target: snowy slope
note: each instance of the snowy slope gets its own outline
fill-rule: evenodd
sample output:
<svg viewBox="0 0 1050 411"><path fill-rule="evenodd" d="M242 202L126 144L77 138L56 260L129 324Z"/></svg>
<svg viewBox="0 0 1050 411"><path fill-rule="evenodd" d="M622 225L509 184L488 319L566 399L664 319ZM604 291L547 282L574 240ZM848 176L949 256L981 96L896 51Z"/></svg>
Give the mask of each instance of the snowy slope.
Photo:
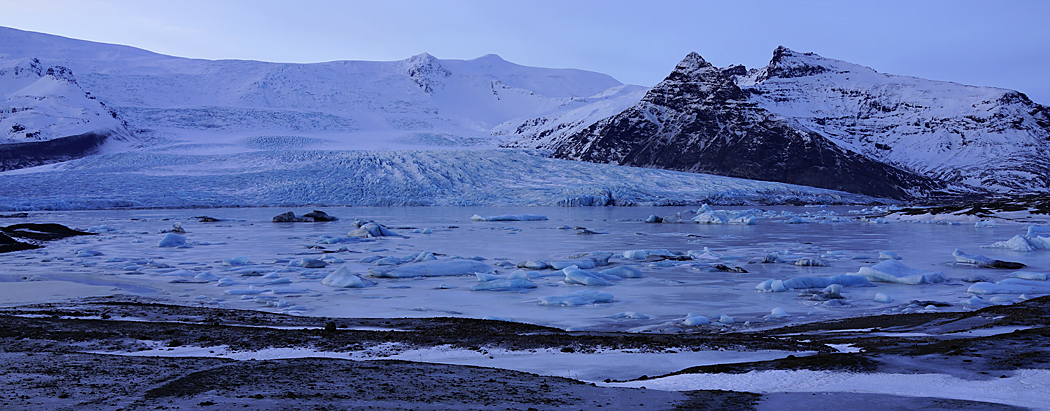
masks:
<svg viewBox="0 0 1050 411"><path fill-rule="evenodd" d="M116 114L102 103L82 90L70 70L60 66L46 66L36 59L12 59L0 58L0 131L0 144L36 142L91 132L115 132L125 128Z"/></svg>
<svg viewBox="0 0 1050 411"><path fill-rule="evenodd" d="M834 140L842 146L890 164L935 178L989 188L999 191L1030 190L1045 191L1050 188L1050 157L1045 155L1050 147L1050 111L1017 91L988 87L980 87L879 73L869 68L808 53L800 53L781 47L776 50L768 66L736 77L738 84L752 95L749 100L768 110L796 120L803 126Z"/></svg>
<svg viewBox="0 0 1050 411"><path fill-rule="evenodd" d="M341 61L311 64L289 64L230 60L210 61L170 57L128 47L88 42L0 27L0 56L35 56L73 69L83 87L115 109L136 131L179 138L201 132L217 132L221 135L263 133L327 134L348 142L384 140L413 145L469 145L487 144L490 128L511 119L532 117L579 104L577 100L622 84L607 75L579 70L532 68L509 63L492 54L472 60L441 60L424 53L402 61L386 62Z"/></svg>

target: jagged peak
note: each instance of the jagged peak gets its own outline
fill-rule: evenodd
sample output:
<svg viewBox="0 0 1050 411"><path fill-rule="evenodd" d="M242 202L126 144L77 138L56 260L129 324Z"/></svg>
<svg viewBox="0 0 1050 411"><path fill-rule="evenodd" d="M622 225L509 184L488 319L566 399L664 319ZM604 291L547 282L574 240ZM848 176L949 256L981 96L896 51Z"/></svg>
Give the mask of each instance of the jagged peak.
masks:
<svg viewBox="0 0 1050 411"><path fill-rule="evenodd" d="M71 70L63 66L52 66L54 67L49 67L44 75L54 77L55 79L65 81L73 84L77 84L75 79Z"/></svg>
<svg viewBox="0 0 1050 411"><path fill-rule="evenodd" d="M20 59L0 59L0 76L12 75L18 77L23 77L27 76L34 77L42 77L44 74L44 67L38 58L24 58Z"/></svg>
<svg viewBox="0 0 1050 411"><path fill-rule="evenodd" d="M763 73L759 76L759 81L774 77L779 78L790 78L810 76L828 72L842 73L849 72L863 72L876 73L873 69L844 61L823 57L812 52L798 52L781 45L774 50L769 64L763 69Z"/></svg>
<svg viewBox="0 0 1050 411"><path fill-rule="evenodd" d="M697 53L694 51L688 54L676 65L675 70L685 72L692 72L703 68L712 67L712 65L705 60Z"/></svg>

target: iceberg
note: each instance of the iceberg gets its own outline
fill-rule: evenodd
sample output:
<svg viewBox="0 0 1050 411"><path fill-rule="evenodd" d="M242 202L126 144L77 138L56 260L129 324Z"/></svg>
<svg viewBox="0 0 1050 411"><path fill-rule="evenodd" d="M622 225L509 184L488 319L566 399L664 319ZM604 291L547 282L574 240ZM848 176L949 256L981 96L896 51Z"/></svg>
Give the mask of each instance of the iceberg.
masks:
<svg viewBox="0 0 1050 411"><path fill-rule="evenodd" d="M1050 226L1031 225L1027 227L1027 232L1024 237L1033 238L1040 236L1045 235L1050 236Z"/></svg>
<svg viewBox="0 0 1050 411"><path fill-rule="evenodd" d="M324 278L321 282L324 285L339 288L362 288L366 286L365 282L359 277L351 272L347 267L344 266L339 268Z"/></svg>
<svg viewBox="0 0 1050 411"><path fill-rule="evenodd" d="M378 278L397 278L428 277L473 275L478 272L489 273L495 271L494 267L479 261L465 260L438 260L407 264L390 268L371 268L368 270L371 276Z"/></svg>
<svg viewBox="0 0 1050 411"><path fill-rule="evenodd" d="M575 266L571 266L563 269L562 271L565 275L564 283L591 286L606 286L611 285L616 281L622 280L623 278L615 275L611 275L586 271Z"/></svg>
<svg viewBox="0 0 1050 411"><path fill-rule="evenodd" d="M692 218L692 221L699 224L725 224L748 225L753 225L757 223L757 219L752 210L736 211L717 210L719 211L704 211ZM710 210L709 206L707 209Z"/></svg>
<svg viewBox="0 0 1050 411"><path fill-rule="evenodd" d="M873 286L865 276L852 274L844 274L828 277L824 277L806 276L796 277L786 280L777 280L773 279L767 280L759 284L755 287L757 291L764 292L782 292L791 289L806 289L825 288L833 284L838 284L843 286L864 287L869 287Z"/></svg>
<svg viewBox="0 0 1050 411"><path fill-rule="evenodd" d="M968 293L981 295L994 294L1050 294L1050 283L1040 281L1036 281L1013 278L1002 280L996 283L980 282L972 284L967 290Z"/></svg>
<svg viewBox="0 0 1050 411"><path fill-rule="evenodd" d="M473 221L544 221L548 220L547 216L539 215L525 214L515 215L480 216L476 214L471 217L472 222Z"/></svg>
<svg viewBox="0 0 1050 411"><path fill-rule="evenodd" d="M896 260L885 260L871 267L862 267L857 274L861 275L871 281L886 282L900 284L907 284L912 285L941 283L949 280L942 272L928 272L908 267Z"/></svg>
<svg viewBox="0 0 1050 411"><path fill-rule="evenodd" d="M178 247L186 245L186 237L178 234L172 233L167 233L158 243L158 247Z"/></svg>
<svg viewBox="0 0 1050 411"><path fill-rule="evenodd" d="M591 290L583 290L566 295L547 296L539 298L539 305L550 306L577 306L590 305L600 303L611 303L614 297L610 294Z"/></svg>
<svg viewBox="0 0 1050 411"><path fill-rule="evenodd" d="M612 268L599 271L602 275L611 275L616 276L622 278L641 278L643 275L641 271L635 268L628 266L620 266Z"/></svg>
<svg viewBox="0 0 1050 411"><path fill-rule="evenodd" d="M710 324L709 318L705 316L696 315L691 313L690 312L684 320L683 318L683 324L689 326L703 325Z"/></svg>
<svg viewBox="0 0 1050 411"><path fill-rule="evenodd" d="M987 246L983 246L982 248L1008 249L1016 251L1028 252L1040 249L1028 241L1029 239L1020 235L1016 235L1007 241L1000 241Z"/></svg>
<svg viewBox="0 0 1050 411"><path fill-rule="evenodd" d="M1026 267L1025 264L992 259L983 255L975 254L967 254L958 248L953 251L953 256L955 257L956 263L960 264L976 266L982 268L1020 269Z"/></svg>
<svg viewBox="0 0 1050 411"><path fill-rule="evenodd" d="M397 237L402 237L402 236L393 231L388 229L380 224L373 222L367 222L369 223L364 223L358 226L358 228L351 231L347 234L347 237L369 238L384 237L388 236Z"/></svg>

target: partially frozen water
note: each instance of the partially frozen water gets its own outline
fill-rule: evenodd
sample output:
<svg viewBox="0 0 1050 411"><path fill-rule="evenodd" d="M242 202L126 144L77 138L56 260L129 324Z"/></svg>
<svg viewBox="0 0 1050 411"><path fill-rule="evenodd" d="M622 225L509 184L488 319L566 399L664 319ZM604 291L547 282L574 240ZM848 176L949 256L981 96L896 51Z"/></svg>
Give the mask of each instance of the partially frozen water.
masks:
<svg viewBox="0 0 1050 411"><path fill-rule="evenodd" d="M851 218L850 207L771 207L752 225L694 224L644 224L650 214L662 216L686 210L682 207L645 208L471 207L322 208L341 220L327 223L271 223L272 216L291 210L299 216L310 209L253 208L87 211L34 213L29 220L103 231L99 236L73 238L50 243L42 250L0 254L0 304L8 305L70 297L70 287L79 286L83 295L135 294L201 304L317 316L362 317L456 316L505 319L558 327L603 330L674 330L690 328L681 322L690 314L705 316L717 327L721 318L732 327L757 327L766 324L888 312L968 309L967 279L982 276L997 282L1014 271L954 266L953 249L1028 265L1024 271L1050 273L1050 252L980 248L1025 233L1025 225L1001 222L994 227L975 228L973 222L956 225L891 222L883 225ZM481 257L503 277L517 269L493 264L513 265L530 260L573 260L588 252L613 252L609 267L596 267L589 272L624 265L639 269L644 277L623 279L605 287L566 284L560 270L527 271L536 288L513 291L471 291L480 280L475 275L413 278L372 278L367 271L376 264L359 262L377 257L404 257L426 251L441 259ZM765 280L853 273L879 263L880 252L894 252L908 268L945 273L947 283L912 285L874 283L876 287L843 287L844 306L829 306L795 290L773 293L755 292L755 286ZM343 237L354 228L353 219L377 221L405 237L383 237L371 241L319 244L328 237ZM613 295L613 302L569 307L539 305L542 297L567 295L587 289ZM662 249L684 254L692 250L696 260L651 262L623 259L624 251ZM365 280L366 288L332 288L320 282L341 266ZM548 216L546 221L471 221L474 214L485 216L530 214ZM175 222L182 226L188 247L157 247ZM807 257L822 259L828 266L796 266L790 262ZM302 268L304 258L327 259L327 267ZM770 252L779 252L781 263L761 263ZM202 223L194 216L208 216L225 221ZM744 272L711 271L718 264ZM998 302L1022 299L1021 295L1002 295ZM787 316L768 316L774 308L781 308ZM951 307L931 307L930 301L950 303ZM876 302L876 293L889 297L890 302ZM793 219L805 213L824 219ZM599 234L578 234L577 226ZM909 305L912 300L927 301L919 306ZM67 291L49 295L48 289Z"/></svg>

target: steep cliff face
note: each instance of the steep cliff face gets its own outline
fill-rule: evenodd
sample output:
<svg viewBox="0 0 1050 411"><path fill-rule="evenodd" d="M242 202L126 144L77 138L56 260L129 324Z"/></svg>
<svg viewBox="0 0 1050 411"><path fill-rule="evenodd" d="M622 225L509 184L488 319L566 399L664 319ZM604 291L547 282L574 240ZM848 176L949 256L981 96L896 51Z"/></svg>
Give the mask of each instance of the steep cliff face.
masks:
<svg viewBox="0 0 1050 411"><path fill-rule="evenodd" d="M853 192L882 197L901 198L923 194L940 187L935 181L878 162L838 146L824 137L748 101L748 94L735 84L732 77L707 62L695 52L681 61L667 78L648 92L639 103L616 115L600 121L582 131L564 138L549 147L555 157L595 162L716 174L760 180L778 181Z"/></svg>
<svg viewBox="0 0 1050 411"><path fill-rule="evenodd" d="M795 183L898 198L917 197L948 192L962 193L1050 191L1050 114L1047 108L1034 103L1015 91L880 74L866 67L779 47L767 67L749 70L740 65L718 69L694 53L686 57L665 80L649 91L639 102L612 116L591 119L591 124L561 123L550 117L522 122L508 146L548 149L558 158L720 174L739 177Z"/></svg>

